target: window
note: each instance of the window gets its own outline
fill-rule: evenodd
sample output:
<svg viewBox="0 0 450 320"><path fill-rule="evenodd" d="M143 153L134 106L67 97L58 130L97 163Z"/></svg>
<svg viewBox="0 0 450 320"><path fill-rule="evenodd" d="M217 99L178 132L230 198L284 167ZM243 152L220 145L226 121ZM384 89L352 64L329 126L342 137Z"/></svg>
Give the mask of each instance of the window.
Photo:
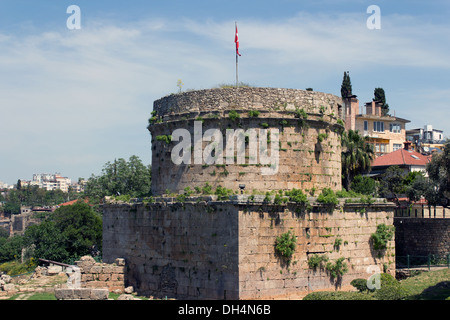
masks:
<svg viewBox="0 0 450 320"><path fill-rule="evenodd" d="M368 131L368 122L366 119L364 122L364 131Z"/></svg>
<svg viewBox="0 0 450 320"><path fill-rule="evenodd" d="M402 145L400 144L393 144L393 151L394 151L398 150L402 148Z"/></svg>
<svg viewBox="0 0 450 320"><path fill-rule="evenodd" d="M390 132L395 133L399 133L401 132L401 128L400 124L396 123L391 123L390 126Z"/></svg>
<svg viewBox="0 0 450 320"><path fill-rule="evenodd" d="M384 132L384 122L374 121L373 131L378 132Z"/></svg>

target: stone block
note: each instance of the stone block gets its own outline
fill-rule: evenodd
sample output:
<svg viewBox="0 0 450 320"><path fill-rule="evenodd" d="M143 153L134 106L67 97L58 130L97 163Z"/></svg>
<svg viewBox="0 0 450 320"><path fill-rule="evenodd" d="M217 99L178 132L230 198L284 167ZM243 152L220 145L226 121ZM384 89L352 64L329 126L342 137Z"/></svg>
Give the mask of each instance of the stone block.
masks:
<svg viewBox="0 0 450 320"><path fill-rule="evenodd" d="M101 266L96 265L92 266L89 272L94 274L98 274L102 272L103 267Z"/></svg>
<svg viewBox="0 0 450 320"><path fill-rule="evenodd" d="M77 288L73 289L73 294L72 299L81 300L89 300L91 295L91 290L93 289L83 288Z"/></svg>
<svg viewBox="0 0 450 320"><path fill-rule="evenodd" d="M2 287L4 291L9 291L7 292L14 291L15 291L15 285L11 283L7 284L4 284Z"/></svg>
<svg viewBox="0 0 450 320"><path fill-rule="evenodd" d="M69 300L73 299L73 290L75 289L60 288L62 289L55 289L55 296L57 300Z"/></svg>
<svg viewBox="0 0 450 320"><path fill-rule="evenodd" d="M116 265L119 266L125 266L125 259L121 258L117 258L115 261Z"/></svg>
<svg viewBox="0 0 450 320"><path fill-rule="evenodd" d="M48 269L48 275L58 275L61 271L62 273L62 266L59 266L56 265L52 266L48 266L47 271Z"/></svg>
<svg viewBox="0 0 450 320"><path fill-rule="evenodd" d="M91 289L90 295L90 299L93 300L107 300L109 295L109 290L106 288L99 288L97 289Z"/></svg>

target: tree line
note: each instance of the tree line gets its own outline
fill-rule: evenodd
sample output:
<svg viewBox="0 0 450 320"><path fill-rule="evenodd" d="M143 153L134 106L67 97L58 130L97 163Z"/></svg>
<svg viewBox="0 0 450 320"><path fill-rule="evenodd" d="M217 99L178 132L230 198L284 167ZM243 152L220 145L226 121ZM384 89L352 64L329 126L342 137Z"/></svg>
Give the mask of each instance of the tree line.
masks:
<svg viewBox="0 0 450 320"><path fill-rule="evenodd" d="M74 205L58 207L53 213L41 217L41 222L26 229L23 235L10 236L8 231L0 227L0 264L6 268L7 262L16 261L26 266L20 271L33 270L39 258L51 260L70 264L82 256L88 254L95 256L101 256L102 248L102 214L97 206L105 196L120 195L129 195L133 197L146 197L150 195L151 173L151 166L145 166L137 156L132 156L127 160L121 158L105 164L100 175L93 175L88 179L85 191L81 193L65 193L60 190L47 191L36 186L21 186L17 184L16 189L10 190L0 197L0 201L5 203L3 209L5 213L14 214L20 213L20 206L53 206L63 203L68 200L79 199Z"/></svg>

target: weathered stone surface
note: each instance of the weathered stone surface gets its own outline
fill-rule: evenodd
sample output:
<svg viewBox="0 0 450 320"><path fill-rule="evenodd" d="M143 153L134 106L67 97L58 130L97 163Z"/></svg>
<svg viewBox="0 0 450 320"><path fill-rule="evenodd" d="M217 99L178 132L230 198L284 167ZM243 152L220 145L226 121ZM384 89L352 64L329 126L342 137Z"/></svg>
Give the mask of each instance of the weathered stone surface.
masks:
<svg viewBox="0 0 450 320"><path fill-rule="evenodd" d="M57 300L68 300L73 299L74 295L74 289L61 288L59 289L55 289L55 296Z"/></svg>
<svg viewBox="0 0 450 320"><path fill-rule="evenodd" d="M326 272L312 272L308 266L308 259L315 254L326 254L331 262L343 256L350 270L342 279L342 286L347 285L353 278L366 278L368 268L376 265L381 271L385 263L390 267L389 273L395 266L395 259L393 255L394 239L388 244L389 252L380 259L370 244L370 237L379 223L392 224L394 205L380 201L368 206L363 204L347 206L343 201L333 210L317 204L311 199L312 208L307 212L296 210L302 207L292 203L283 205L259 202L246 202L243 196L239 201L211 202L207 205L188 201L182 205L176 203L128 204L105 204L103 213L104 234L103 261L114 261L117 256L126 257L127 265L125 277L136 292L161 298L168 297L196 299L245 299L295 296L303 290L334 289L335 283ZM275 238L288 231L293 232L297 238L297 244L292 261L288 267L274 252ZM361 216L360 207L366 207L365 216ZM335 239L341 239L340 246L335 246Z"/></svg>
<svg viewBox="0 0 450 320"><path fill-rule="evenodd" d="M63 288L59 289L55 289L55 296L57 300L108 300L109 290L106 288L82 288L70 289Z"/></svg>
<svg viewBox="0 0 450 320"><path fill-rule="evenodd" d="M132 286L129 286L125 288L124 291L126 294L130 294L133 293L134 290Z"/></svg>
<svg viewBox="0 0 450 320"><path fill-rule="evenodd" d="M325 187L335 190L341 190L341 152L340 133L343 127L338 121L342 103L341 98L330 94L291 89L257 88L240 88L238 95L234 89L218 89L194 91L166 97L154 102L154 109L158 120L148 127L152 135L152 194L161 196L168 190L175 193L183 192L184 188L203 187L207 182L215 189L218 185L239 192L239 184L245 184L247 190L270 191L274 190L307 189L315 188L318 193ZM196 162L192 151L190 165L176 164L171 160L171 153L176 143L168 143L157 139L158 136L171 135L175 129L185 128L194 138L194 121L200 117L204 131L208 129L217 129L223 133L223 159L218 159L211 165ZM259 135L263 127L272 132L268 135L276 134L279 140L279 157L278 170L272 174L263 175L263 171L268 169L267 164L262 162L258 154L259 147L250 148L248 143L245 147L247 153L245 159L239 159L232 154L233 162L225 160L227 147L235 143L226 139L226 129L254 130ZM230 109L240 114L238 121L229 118ZM248 115L248 110L257 110L261 113L256 117ZM224 105L223 101L227 101L227 109L214 109ZM267 150L272 150L272 144L268 143ZM250 149L255 149L256 154L250 153ZM194 112L193 105L200 110ZM298 115L299 110L305 112Z"/></svg>
<svg viewBox="0 0 450 320"><path fill-rule="evenodd" d="M14 291L15 289L15 285L11 283L6 284L2 285L3 291Z"/></svg>
<svg viewBox="0 0 450 320"><path fill-rule="evenodd" d="M106 300L108 299L109 291L107 288L99 288L97 289L91 289L90 295L90 299L93 300Z"/></svg>
<svg viewBox="0 0 450 320"><path fill-rule="evenodd" d="M402 256L412 255L419 256L426 256L429 254L439 255L444 257L449 253L450 243L450 219L446 218L422 218L394 217L394 226L396 227L397 255Z"/></svg>
<svg viewBox="0 0 450 320"><path fill-rule="evenodd" d="M138 298L137 298L130 294L122 294L116 299L119 300L142 300Z"/></svg>

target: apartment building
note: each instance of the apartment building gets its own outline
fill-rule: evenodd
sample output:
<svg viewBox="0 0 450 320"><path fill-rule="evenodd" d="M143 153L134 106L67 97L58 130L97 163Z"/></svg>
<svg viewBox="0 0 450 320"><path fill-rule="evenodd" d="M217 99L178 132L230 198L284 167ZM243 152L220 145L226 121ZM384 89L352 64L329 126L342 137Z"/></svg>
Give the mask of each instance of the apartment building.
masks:
<svg viewBox="0 0 450 320"><path fill-rule="evenodd" d="M365 113L360 112L359 102L355 95L344 100L345 108L345 120L346 130L356 130L362 135L368 138L368 142L373 145L376 157L404 148L403 145L406 140L406 124L411 121L402 118L389 115L382 115L382 111L381 104L375 101L369 102L364 104Z"/></svg>
<svg viewBox="0 0 450 320"><path fill-rule="evenodd" d="M57 173L53 174L33 174L33 179L29 183L29 185L36 185L40 188L44 189L48 191L53 190L61 190L64 192L68 192L69 188L71 184L71 179L64 177Z"/></svg>
<svg viewBox="0 0 450 320"><path fill-rule="evenodd" d="M412 147L415 151L426 154L431 154L432 151L437 149L442 150L445 142L444 134L442 130L434 129L432 125L425 125L424 128L420 128L412 129L406 131L406 139L412 143Z"/></svg>

